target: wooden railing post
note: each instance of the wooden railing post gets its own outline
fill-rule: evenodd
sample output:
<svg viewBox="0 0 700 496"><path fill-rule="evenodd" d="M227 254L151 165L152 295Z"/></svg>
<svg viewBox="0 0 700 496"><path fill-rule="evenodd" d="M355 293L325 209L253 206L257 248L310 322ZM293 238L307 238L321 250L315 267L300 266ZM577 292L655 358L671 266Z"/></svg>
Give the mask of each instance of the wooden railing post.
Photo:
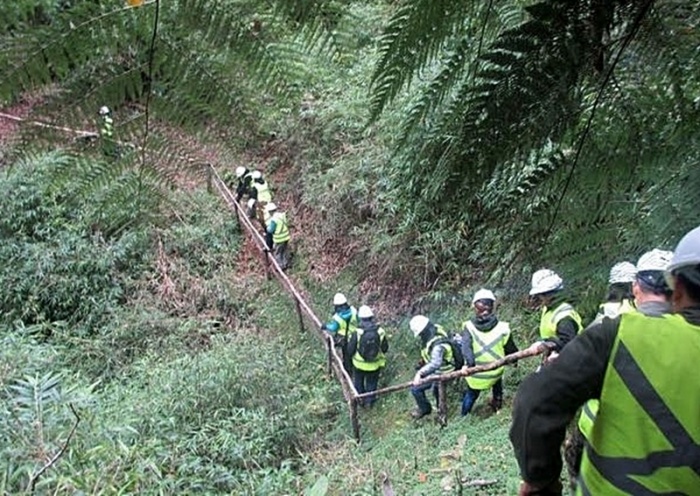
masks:
<svg viewBox="0 0 700 496"><path fill-rule="evenodd" d="M447 423L447 413L446 390L446 385L449 381L439 381L438 386L438 420L441 426L445 426Z"/></svg>
<svg viewBox="0 0 700 496"><path fill-rule="evenodd" d="M331 336L327 336L327 356L328 378L332 377L332 349L334 345L333 344Z"/></svg>
<svg viewBox="0 0 700 496"><path fill-rule="evenodd" d="M303 316L299 300L298 298L295 298L296 309L299 321L299 325L301 333L302 332L304 332L305 328L304 330Z"/></svg>
<svg viewBox="0 0 700 496"><path fill-rule="evenodd" d="M353 431L353 435L356 441L360 443L360 426L358 416L358 400L356 397L352 397L349 401L351 422Z"/></svg>
<svg viewBox="0 0 700 496"><path fill-rule="evenodd" d="M270 263L270 250L266 248L264 251L265 264L266 276L267 280L271 280Z"/></svg>
<svg viewBox="0 0 700 496"><path fill-rule="evenodd" d="M205 163L204 166L206 170L207 182L207 191L210 195L211 194L213 190L213 169L210 163Z"/></svg>

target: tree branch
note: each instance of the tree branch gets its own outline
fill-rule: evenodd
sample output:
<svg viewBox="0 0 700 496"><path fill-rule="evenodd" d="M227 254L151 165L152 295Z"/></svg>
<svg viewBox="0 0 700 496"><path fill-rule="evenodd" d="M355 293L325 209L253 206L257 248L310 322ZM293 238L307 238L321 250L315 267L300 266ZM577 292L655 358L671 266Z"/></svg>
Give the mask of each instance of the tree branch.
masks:
<svg viewBox="0 0 700 496"><path fill-rule="evenodd" d="M27 485L27 492L33 493L35 486L38 481L39 477L56 463L60 457L64 454L68 447L72 438L76 431L81 419L71 402L69 406L75 418L75 422L72 427L65 442L58 452L39 470L31 476Z"/></svg>
<svg viewBox="0 0 700 496"><path fill-rule="evenodd" d="M554 345L548 342L541 342L539 347L534 348L532 347L507 355L501 359L495 361L488 364L471 367L466 367L446 374L432 375L424 378L418 383L421 384L438 381L446 381L458 378L467 377L481 372L493 370L516 362L523 358L549 353L553 349ZM358 399L378 395L385 394L412 387L414 382L409 382L400 384L357 395L355 398Z"/></svg>

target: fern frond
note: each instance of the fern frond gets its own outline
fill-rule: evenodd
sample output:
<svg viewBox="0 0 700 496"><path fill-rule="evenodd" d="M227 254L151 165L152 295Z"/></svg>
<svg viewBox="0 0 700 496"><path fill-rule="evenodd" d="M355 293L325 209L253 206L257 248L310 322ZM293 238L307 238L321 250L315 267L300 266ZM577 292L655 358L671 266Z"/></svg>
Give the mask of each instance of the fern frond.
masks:
<svg viewBox="0 0 700 496"><path fill-rule="evenodd" d="M404 3L392 17L379 42L380 60L371 81L372 90L370 108L372 118L376 118L382 111L414 77L429 66L439 55L446 42L463 26L473 9L474 3L450 0L417 0Z"/></svg>

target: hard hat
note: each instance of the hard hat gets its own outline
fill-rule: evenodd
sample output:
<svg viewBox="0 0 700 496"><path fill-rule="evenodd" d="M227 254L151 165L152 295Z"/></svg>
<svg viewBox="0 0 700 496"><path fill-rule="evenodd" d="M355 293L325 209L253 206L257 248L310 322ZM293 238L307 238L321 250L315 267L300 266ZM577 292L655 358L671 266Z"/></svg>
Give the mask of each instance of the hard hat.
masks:
<svg viewBox="0 0 700 496"><path fill-rule="evenodd" d="M370 307L366 305L364 305L359 308L358 313L358 317L362 319L364 319L374 317L374 314Z"/></svg>
<svg viewBox="0 0 700 496"><path fill-rule="evenodd" d="M409 326L415 337L417 337L425 330L429 323L429 319L423 315L415 315L410 321Z"/></svg>
<svg viewBox="0 0 700 496"><path fill-rule="evenodd" d="M485 289L482 288L475 293L473 297L472 302L473 303L480 300L489 300L494 301L496 300L495 296L491 290Z"/></svg>
<svg viewBox="0 0 700 496"><path fill-rule="evenodd" d="M265 211L269 213L274 211L277 210L277 207L275 203L271 202L269 202L265 207Z"/></svg>
<svg viewBox="0 0 700 496"><path fill-rule="evenodd" d="M347 300L344 294L340 293L336 293L334 296L333 301L333 305L342 305L347 304Z"/></svg>
<svg viewBox="0 0 700 496"><path fill-rule="evenodd" d="M247 205L249 209L253 209L255 207L256 201L256 200L251 198L251 199L248 200Z"/></svg>
<svg viewBox="0 0 700 496"><path fill-rule="evenodd" d="M246 172L246 168L242 166L238 166L236 169L235 173L237 178L241 178L245 173Z"/></svg>
<svg viewBox="0 0 700 496"><path fill-rule="evenodd" d="M681 268L700 264L700 226L699 226L689 232L681 239L673 253L671 261L667 268L668 272L673 272Z"/></svg>
<svg viewBox="0 0 700 496"><path fill-rule="evenodd" d="M251 177L252 175L252 179L258 179L262 178L262 174L260 171L256 170L257 171L252 172Z"/></svg>
<svg viewBox="0 0 700 496"><path fill-rule="evenodd" d="M614 265L611 269L609 275L609 284L626 283L630 283L634 281L636 275L637 269L633 264L627 261L623 261Z"/></svg>
<svg viewBox="0 0 700 496"><path fill-rule="evenodd" d="M638 260L636 268L637 272L650 271L664 271L668 269L674 254L672 252L665 250L655 249L643 254Z"/></svg>
<svg viewBox="0 0 700 496"><path fill-rule="evenodd" d="M105 115L110 113L110 109L106 106L101 106L99 110L99 114L101 115Z"/></svg>
<svg viewBox="0 0 700 496"><path fill-rule="evenodd" d="M534 295L546 293L551 291L558 290L563 288L563 281L559 275L553 271L548 269L542 269L535 272L532 277L530 295Z"/></svg>
<svg viewBox="0 0 700 496"><path fill-rule="evenodd" d="M654 249L642 255L637 263L637 267L636 280L640 282L649 289L658 293L666 293L670 288L666 282L664 275L670 264L673 254L672 252L658 249Z"/></svg>
<svg viewBox="0 0 700 496"><path fill-rule="evenodd" d="M681 272L692 283L696 285L700 285L700 227L697 227L686 234L677 245L666 273L666 281L670 288L674 289L674 279L671 275Z"/></svg>

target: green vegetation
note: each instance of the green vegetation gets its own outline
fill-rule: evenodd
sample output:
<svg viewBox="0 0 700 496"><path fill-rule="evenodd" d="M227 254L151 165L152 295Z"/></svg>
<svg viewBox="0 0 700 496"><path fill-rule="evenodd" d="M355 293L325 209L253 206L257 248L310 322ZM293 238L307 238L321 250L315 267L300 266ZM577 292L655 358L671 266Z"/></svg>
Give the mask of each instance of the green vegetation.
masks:
<svg viewBox="0 0 700 496"><path fill-rule="evenodd" d="M467 316L470 292L484 283L495 287L521 347L531 340L536 318L524 309L529 273L543 265L559 270L587 316L602 295L609 266L655 246L669 248L697 219L700 178L699 12L692 1L526 2L280 0L276 1L152 0L133 10L124 3L21 0L0 5L0 111L76 129L95 129L100 105L112 107L120 157L103 158L97 140L30 124L11 130L0 117L0 194L4 205L0 231L0 492L72 493L357 494L379 494L389 482L397 494L514 494L520 477L508 443L509 410L491 416L482 397L474 417L457 418L457 384L451 391L450 424L443 430L430 420L414 424L407 415L414 403L407 392L386 397L371 411L360 411L364 442L355 445L339 386L326 376L324 348L310 332L299 332L293 305L263 271L254 250L242 240L235 218L207 185L206 162L223 174L240 164L263 169L291 220L297 260L291 276L305 287L315 308L324 314L333 293L341 287L354 302L371 304L391 334L390 358L381 386L411 379L418 346L406 329L409 312L424 311L454 330ZM535 365L527 362L507 374L507 406L521 378ZM482 488L463 485L474 479L497 481ZM64 446L66 450L47 471L36 475Z"/></svg>

